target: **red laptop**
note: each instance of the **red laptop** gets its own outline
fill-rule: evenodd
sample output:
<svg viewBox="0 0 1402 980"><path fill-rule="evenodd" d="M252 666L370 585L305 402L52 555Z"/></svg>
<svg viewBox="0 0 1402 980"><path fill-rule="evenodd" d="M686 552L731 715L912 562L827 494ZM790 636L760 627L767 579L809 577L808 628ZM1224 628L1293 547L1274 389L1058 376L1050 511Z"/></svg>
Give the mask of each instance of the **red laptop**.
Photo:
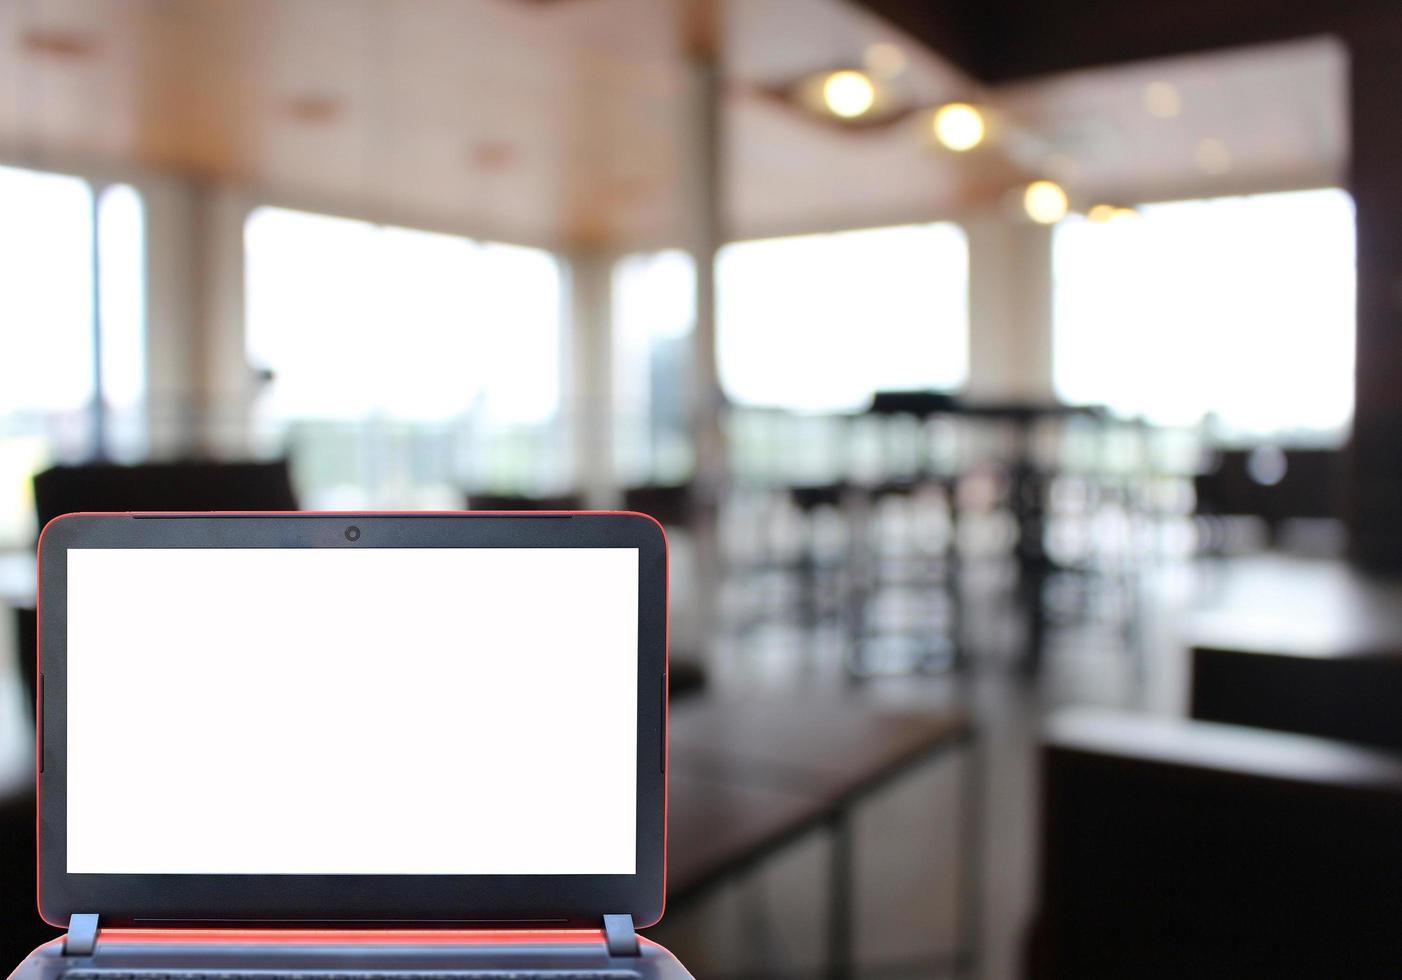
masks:
<svg viewBox="0 0 1402 980"><path fill-rule="evenodd" d="M666 543L655 520L625 513L278 514L69 514L48 524L40 542L39 909L67 935L34 951L15 972L21 980L459 980L689 977L672 955L634 932L660 919L664 901L666 721Z"/></svg>

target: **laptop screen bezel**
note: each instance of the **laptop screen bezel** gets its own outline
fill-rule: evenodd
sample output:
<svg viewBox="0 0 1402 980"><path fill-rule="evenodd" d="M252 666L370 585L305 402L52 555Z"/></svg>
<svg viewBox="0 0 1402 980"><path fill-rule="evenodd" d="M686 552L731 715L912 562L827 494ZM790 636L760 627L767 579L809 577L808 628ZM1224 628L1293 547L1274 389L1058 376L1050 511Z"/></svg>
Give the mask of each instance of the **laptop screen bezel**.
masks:
<svg viewBox="0 0 1402 980"><path fill-rule="evenodd" d="M39 549L39 704L37 708L39 911L47 923L63 927L72 913L98 913L106 923L138 925L213 924L296 924L597 927L604 913L629 913L638 925L651 924L661 917L665 884L665 678L667 654L667 545L660 524L645 515L617 512L500 513L416 513L340 512L281 514L79 514L59 516L42 531ZM606 746L569 748L597 770L599 793L606 794L630 776L636 780L636 863L632 875L268 875L68 874L66 833L67 551L76 548L377 548L635 548L639 554L638 594L637 750L634 771L622 771ZM561 800L561 820L569 819L570 808L589 801ZM345 532L352 524L361 530L353 542Z"/></svg>

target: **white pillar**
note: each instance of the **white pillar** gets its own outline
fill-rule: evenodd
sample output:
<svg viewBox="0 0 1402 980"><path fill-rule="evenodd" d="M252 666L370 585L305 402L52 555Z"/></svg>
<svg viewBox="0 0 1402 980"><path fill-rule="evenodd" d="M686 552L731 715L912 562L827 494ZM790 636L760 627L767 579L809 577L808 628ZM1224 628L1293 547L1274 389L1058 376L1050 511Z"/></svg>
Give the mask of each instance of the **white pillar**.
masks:
<svg viewBox="0 0 1402 980"><path fill-rule="evenodd" d="M244 256L244 224L251 209L244 194L235 189L217 185L196 185L194 204L195 249L193 262L195 311L193 334L196 403L198 407L200 448L212 455L235 458L248 455L252 448L250 419L257 385L248 364L245 345Z"/></svg>
<svg viewBox="0 0 1402 980"><path fill-rule="evenodd" d="M966 392L971 399L1007 399L1048 401L1054 398L1052 379L1052 308L1051 227L1011 220L1005 214L982 214L966 223L970 257L970 368Z"/></svg>
<svg viewBox="0 0 1402 980"><path fill-rule="evenodd" d="M209 455L238 458L251 452L250 423L255 384L245 353L243 228L250 208L245 195L233 187L174 178L153 178L138 182L146 212L147 250L147 378L150 451L152 456Z"/></svg>
<svg viewBox="0 0 1402 980"><path fill-rule="evenodd" d="M722 426L724 400L718 377L716 342L715 257L726 236L723 227L724 187L723 160L724 156L723 81L717 46L718 14L712 0L692 0L685 35L685 86L681 185L686 244L695 261L695 322L693 332L691 430L695 459L695 479L703 510L711 509L726 478L727 459Z"/></svg>
<svg viewBox="0 0 1402 980"><path fill-rule="evenodd" d="M191 453L198 444L198 371L194 345L194 332L197 319L195 252L196 227L194 217L196 190L188 181L164 178L140 182L146 225L146 334L145 357L147 400L148 451L153 458L168 458Z"/></svg>
<svg viewBox="0 0 1402 980"><path fill-rule="evenodd" d="M728 464L723 427L724 400L718 377L716 342L715 254L724 241L724 82L720 54L720 4L715 0L690 0L682 6L682 44L685 67L681 149L682 171L680 185L686 244L695 261L695 320L692 338L692 398L690 426L695 462L692 498L694 541L694 570L686 602L673 604L682 614L677 620L678 649L693 647L685 652L708 660L719 605L721 562L718 511L727 476ZM688 631L686 613L690 613L693 628Z"/></svg>
<svg viewBox="0 0 1402 980"><path fill-rule="evenodd" d="M565 361L569 366L565 403L569 408L575 482L589 507L610 508L619 503L618 482L614 473L612 390L612 318L611 281L613 257L609 250L580 246L566 252L569 273L570 297Z"/></svg>

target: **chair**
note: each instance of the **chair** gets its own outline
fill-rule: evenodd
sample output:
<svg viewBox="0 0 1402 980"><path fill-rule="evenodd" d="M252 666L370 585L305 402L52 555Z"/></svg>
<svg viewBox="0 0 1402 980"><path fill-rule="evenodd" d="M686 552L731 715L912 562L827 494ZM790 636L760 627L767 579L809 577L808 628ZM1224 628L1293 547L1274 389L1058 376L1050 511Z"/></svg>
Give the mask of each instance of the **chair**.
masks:
<svg viewBox="0 0 1402 980"><path fill-rule="evenodd" d="M694 659L689 658L684 654L680 655L674 654L670 657L668 669L669 697L672 703L704 693L707 685L707 677L705 669Z"/></svg>
<svg viewBox="0 0 1402 980"><path fill-rule="evenodd" d="M793 563L781 566L782 570L793 575L796 586L796 612L799 623L807 629L827 620L848 621L854 614L852 592L848 580L853 563L854 537L853 522L848 505L855 488L844 480L832 483L791 485L786 489L789 502L802 519L802 532ZM835 521L843 530L840 536L820 533L825 520Z"/></svg>
<svg viewBox="0 0 1402 980"><path fill-rule="evenodd" d="M37 699L37 611L33 606L13 606L13 624L15 629L17 662L26 698L26 704L31 710Z"/></svg>
<svg viewBox="0 0 1402 980"><path fill-rule="evenodd" d="M908 415L923 419L936 415L958 411L962 404L956 396L943 392L928 390L888 390L875 393L866 411L871 414L882 415Z"/></svg>
<svg viewBox="0 0 1402 980"><path fill-rule="evenodd" d="M544 496L537 496L470 493L466 499L468 509L480 511L571 511L584 509L582 497L576 493L568 493Z"/></svg>
<svg viewBox="0 0 1402 980"><path fill-rule="evenodd" d="M1226 450L1217 453L1210 470L1193 477L1197 514L1206 521L1210 545L1227 536L1222 523L1233 518L1250 517L1263 522L1273 539L1279 539L1284 524L1290 520L1339 518L1343 510L1345 476L1342 452L1331 450L1289 449L1279 453L1279 462L1283 467L1274 483L1261 482L1263 474L1252 471L1257 467L1252 458L1265 451Z"/></svg>
<svg viewBox="0 0 1402 980"><path fill-rule="evenodd" d="M136 465L92 464L54 467L33 476L33 487L39 528L61 514L84 511L268 511L297 510L297 504L286 459L267 462L223 462L201 461L150 463Z"/></svg>
<svg viewBox="0 0 1402 980"><path fill-rule="evenodd" d="M688 483L678 484L646 484L629 487L624 489L624 509L649 515L653 517L670 530L674 528L689 528L693 526L695 514L692 486Z"/></svg>
<svg viewBox="0 0 1402 980"><path fill-rule="evenodd" d="M35 815L36 801L32 787L0 801L0 879L0 969L12 970L37 946L59 935L60 931L44 923L38 916L34 886L36 861Z"/></svg>

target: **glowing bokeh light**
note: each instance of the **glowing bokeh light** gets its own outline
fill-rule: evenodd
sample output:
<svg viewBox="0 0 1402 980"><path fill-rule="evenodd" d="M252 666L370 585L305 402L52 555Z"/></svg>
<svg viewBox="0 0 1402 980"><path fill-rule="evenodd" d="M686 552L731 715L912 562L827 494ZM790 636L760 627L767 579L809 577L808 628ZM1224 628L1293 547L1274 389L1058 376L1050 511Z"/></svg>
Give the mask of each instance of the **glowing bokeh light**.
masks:
<svg viewBox="0 0 1402 980"><path fill-rule="evenodd" d="M986 126L981 112L974 106L964 103L950 103L937 110L933 120L934 134L942 146L957 152L963 152L978 146L984 139L986 132Z"/></svg>
<svg viewBox="0 0 1402 980"><path fill-rule="evenodd" d="M1069 203L1065 190L1055 182L1047 180L1037 180L1027 186L1023 195L1023 206L1028 218L1040 224L1053 224L1065 217L1068 211Z"/></svg>
<svg viewBox="0 0 1402 980"><path fill-rule="evenodd" d="M1177 117L1182 112L1182 99L1177 89L1167 82L1155 81L1145 86L1143 93L1144 106L1149 113L1157 118L1168 119Z"/></svg>
<svg viewBox="0 0 1402 980"><path fill-rule="evenodd" d="M1221 140L1209 137L1203 139L1197 144L1194 154L1194 161L1199 170L1205 174L1214 176L1224 174L1230 170L1232 165L1232 156L1228 148Z"/></svg>
<svg viewBox="0 0 1402 980"><path fill-rule="evenodd" d="M876 89L870 78L862 72L855 70L842 70L831 73L824 81L822 91L823 101L829 111L840 118L849 119L860 117L871 109L876 99Z"/></svg>

